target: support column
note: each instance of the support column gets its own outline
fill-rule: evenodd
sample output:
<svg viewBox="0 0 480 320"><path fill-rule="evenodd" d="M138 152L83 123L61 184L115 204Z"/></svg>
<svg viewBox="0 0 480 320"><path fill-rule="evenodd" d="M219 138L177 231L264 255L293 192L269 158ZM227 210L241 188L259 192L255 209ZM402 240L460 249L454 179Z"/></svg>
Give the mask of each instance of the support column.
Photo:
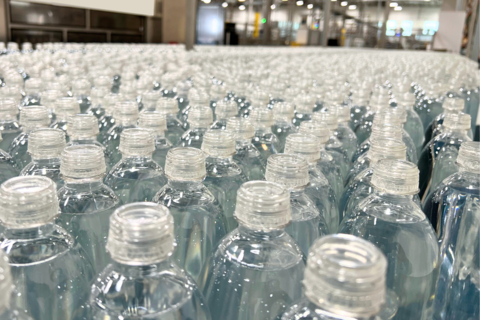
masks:
<svg viewBox="0 0 480 320"><path fill-rule="evenodd" d="M196 26L196 18L197 4L197 0L187 0L186 2L185 33L185 40L186 50L192 50L194 46L195 42Z"/></svg>
<svg viewBox="0 0 480 320"><path fill-rule="evenodd" d="M266 20L265 24L263 24L263 44L266 45L270 44L271 34L271 6L273 2L273 0L267 0L265 1L264 2L264 12L265 16L264 17Z"/></svg>
<svg viewBox="0 0 480 320"><path fill-rule="evenodd" d="M330 6L331 8L331 0L324 0L323 10L324 12L324 25L322 35L322 41L321 45L325 47L329 46L328 45L328 41L330 24L330 19L331 11Z"/></svg>
<svg viewBox="0 0 480 320"><path fill-rule="evenodd" d="M390 6L391 0L386 0L385 3L384 13L381 31L380 40L378 44L378 48L381 49L385 48L386 42L386 31L387 23L389 16L390 10Z"/></svg>
<svg viewBox="0 0 480 320"><path fill-rule="evenodd" d="M295 8L295 4L294 1L289 1L288 4L288 24L289 22L288 29L287 42L289 46L292 42L294 40L292 39L293 29L293 17Z"/></svg>
<svg viewBox="0 0 480 320"><path fill-rule="evenodd" d="M480 37L480 34L476 33L476 28L477 30L475 23L479 24L478 19L479 21L478 12L479 0L473 0L472 7L472 12L469 23L468 30L468 41L466 49L466 56L470 58L472 58L473 45L476 41L474 40L479 37ZM478 47L477 50L476 59L478 59Z"/></svg>

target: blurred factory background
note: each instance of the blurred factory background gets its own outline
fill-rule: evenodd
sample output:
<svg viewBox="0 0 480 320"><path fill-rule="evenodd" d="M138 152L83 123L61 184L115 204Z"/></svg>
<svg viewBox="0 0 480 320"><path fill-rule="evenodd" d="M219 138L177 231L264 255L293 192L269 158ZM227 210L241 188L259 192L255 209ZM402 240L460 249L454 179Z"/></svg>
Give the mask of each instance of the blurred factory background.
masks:
<svg viewBox="0 0 480 320"><path fill-rule="evenodd" d="M478 59L480 42L479 17L479 0L204 0L57 0L50 1L38 0L0 0L0 41L21 43L64 42L185 43L189 49L193 44L222 45L335 46L419 50L432 49L442 51L460 52L474 59Z"/></svg>

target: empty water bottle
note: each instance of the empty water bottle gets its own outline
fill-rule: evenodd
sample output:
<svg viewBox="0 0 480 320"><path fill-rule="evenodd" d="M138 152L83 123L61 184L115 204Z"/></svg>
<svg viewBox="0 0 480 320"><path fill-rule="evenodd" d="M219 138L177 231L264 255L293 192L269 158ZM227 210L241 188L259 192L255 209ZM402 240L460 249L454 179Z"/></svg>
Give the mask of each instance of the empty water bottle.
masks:
<svg viewBox="0 0 480 320"><path fill-rule="evenodd" d="M139 116L138 126L141 128L149 129L153 131L155 136L155 151L153 154L153 160L159 164L164 168L166 156L168 151L172 146L171 142L165 137L165 133L167 129L166 121L166 117L164 114L154 111L142 111Z"/></svg>
<svg viewBox="0 0 480 320"><path fill-rule="evenodd" d="M86 113L89 114L94 115L97 119L101 119L105 114L106 110L105 103L106 105L105 97L109 92L110 91L102 87L96 87L91 90L91 106L87 109Z"/></svg>
<svg viewBox="0 0 480 320"><path fill-rule="evenodd" d="M43 91L43 84L41 79L39 78L29 78L29 79L25 81L24 88L25 95L21 103L22 107L29 106L40 105L41 92Z"/></svg>
<svg viewBox="0 0 480 320"><path fill-rule="evenodd" d="M397 160L381 160L375 166L371 182L375 191L357 206L350 215L345 216L340 227L340 232L356 235L372 242L383 251L388 260L387 279L387 288L398 297L398 310L393 319L431 319L433 311L433 302L439 266L437 240L433 229L425 215L413 199L414 195L418 193L418 182L419 174L416 165L409 162Z"/></svg>
<svg viewBox="0 0 480 320"><path fill-rule="evenodd" d="M18 176L19 172L18 171L15 167L15 164L12 157L6 152L4 150L0 149L0 184L9 179ZM0 132L0 143L2 142L2 138L1 131Z"/></svg>
<svg viewBox="0 0 480 320"><path fill-rule="evenodd" d="M115 120L114 116L115 106L116 103L122 101L123 97L121 94L113 93L108 93L104 98L104 112L105 112L103 116L99 118L98 123L99 121L99 130L100 132L97 139L100 143L102 143L107 140L108 136L108 132L115 124Z"/></svg>
<svg viewBox="0 0 480 320"><path fill-rule="evenodd" d="M9 148L12 142L22 131L19 121L17 120L18 112L19 114L18 104L15 100L11 99L0 99L0 132L3 139L0 143L0 149L7 151Z"/></svg>
<svg viewBox="0 0 480 320"><path fill-rule="evenodd" d="M69 117L74 115L80 113L80 108L75 98L67 97L56 100L54 105L55 109L56 120L52 124L50 127L55 129L59 129L67 133L68 121Z"/></svg>
<svg viewBox="0 0 480 320"><path fill-rule="evenodd" d="M351 112L350 107L343 105L339 105L334 107L336 114L337 112L338 126L336 130L335 129L335 134L338 140L342 143L347 154L349 160L352 161L353 154L354 154L358 147L357 138L350 126L350 122L351 120L350 116Z"/></svg>
<svg viewBox="0 0 480 320"><path fill-rule="evenodd" d="M100 273L92 289L90 300L94 320L132 318L140 319L203 320L210 320L210 314L202 296L195 283L187 274L172 261L171 256L175 249L174 224L172 216L167 208L161 205L152 203L135 203L120 207L110 217L110 230L108 236L107 249L113 261Z"/></svg>
<svg viewBox="0 0 480 320"><path fill-rule="evenodd" d="M223 210L227 223L227 232L229 232L239 226L233 216L238 188L248 179L241 168L233 158L233 156L236 152L235 147L235 141L232 134L228 131L211 129L205 133L201 149L205 152L206 156L205 162L206 166L206 177L204 183L218 201Z"/></svg>
<svg viewBox="0 0 480 320"><path fill-rule="evenodd" d="M162 97L159 91L155 91L151 90L150 91L146 91L141 94L141 108L139 108L143 111L155 111L158 100Z"/></svg>
<svg viewBox="0 0 480 320"><path fill-rule="evenodd" d="M194 148L175 148L168 151L165 167L165 172L169 182L156 194L154 201L168 207L175 220L175 239L177 247L173 256L178 266L190 274L196 282L200 280L201 271L212 252L226 232L226 220L217 200L203 183L206 175L204 151Z"/></svg>
<svg viewBox="0 0 480 320"><path fill-rule="evenodd" d="M235 216L239 223L239 227L222 239L206 267L199 283L212 313L212 320L238 320L242 319L257 320L271 320L278 319L288 306L301 297L301 283L305 268L304 256L298 245L284 229L291 223L290 204L290 193L279 184L262 181L251 181L242 185L238 192Z"/></svg>
<svg viewBox="0 0 480 320"><path fill-rule="evenodd" d="M298 128L302 122L312 120L312 116L315 105L315 97L310 95L303 94L299 96L291 102L295 102L295 116L292 121L294 125Z"/></svg>
<svg viewBox="0 0 480 320"><path fill-rule="evenodd" d="M292 221L285 229L288 234L297 242L306 257L310 247L316 239L329 233L325 210L321 214L317 207L315 201L306 192L306 188L309 184L309 168L307 160L301 156L289 154L277 154L269 157L265 176L267 181L278 183L290 192L290 204Z"/></svg>
<svg viewBox="0 0 480 320"><path fill-rule="evenodd" d="M161 81L161 87L160 92L162 97L171 98L175 98L176 96L175 80L174 75L171 73L166 73L162 76Z"/></svg>
<svg viewBox="0 0 480 320"><path fill-rule="evenodd" d="M478 206L480 199L480 144L476 142L464 142L460 147L457 163L459 167L459 172L453 174L444 180L430 196L425 203L424 211L436 229L440 245L440 275L435 296L435 314L434 319L438 320L455 319L477 319L480 315L480 310L477 302L480 298L477 282L478 263L480 259L478 247L480 232L480 210Z"/></svg>
<svg viewBox="0 0 480 320"><path fill-rule="evenodd" d="M16 169L20 171L29 163L31 162L31 158L27 151L30 132L38 128L45 128L49 125L48 110L42 106L31 106L29 107L23 107L20 113L20 123L22 127L22 132L16 137L14 139L9 147L8 152L14 160Z"/></svg>
<svg viewBox="0 0 480 320"><path fill-rule="evenodd" d="M278 102L273 105L273 111L274 123L272 127L272 132L278 137L280 145L278 152L281 153L284 149L286 140L288 135L297 131L297 127L293 123L292 121L294 117L294 105L288 102Z"/></svg>
<svg viewBox="0 0 480 320"><path fill-rule="evenodd" d="M272 110L270 110L264 107L255 107L250 111L249 118L254 126L255 128L255 135L252 141L253 145L258 149L262 156L265 162L271 154L278 153L281 147L280 141L276 135L272 131L272 127L274 123L273 114Z"/></svg>
<svg viewBox="0 0 480 320"><path fill-rule="evenodd" d="M434 137L441 133L443 121L448 114L456 114L460 113L464 111L465 104L464 100L460 98L446 97L444 102L442 106L443 111L429 124L425 131L425 143L428 143Z"/></svg>
<svg viewBox="0 0 480 320"><path fill-rule="evenodd" d="M121 153L121 160L109 171L104 180L105 184L113 190L123 204L142 201L151 201L157 192L166 184L167 180L164 174L162 167L151 158L155 150L155 137L152 130L140 128L127 128L121 133L119 150Z"/></svg>
<svg viewBox="0 0 480 320"><path fill-rule="evenodd" d="M418 157L420 156L423 145L425 143L424 130L422 121L419 116L416 112L413 107L415 105L416 99L415 94L408 92L399 96L396 100L397 106L405 109L407 116L406 122L403 126L405 130L409 135L412 139L416 148L416 152Z"/></svg>
<svg viewBox="0 0 480 320"><path fill-rule="evenodd" d="M229 100L229 101L221 100L216 102L215 111L216 120L211 127L211 129L219 129L224 130L226 129L227 121L228 119L236 116L238 112L237 104L233 101Z"/></svg>
<svg viewBox="0 0 480 320"><path fill-rule="evenodd" d="M1 222L4 229L0 237L1 246L7 255L11 269L15 291L10 303L36 320L67 320L82 319L88 316L87 300L94 274L92 265L73 236L64 229L53 222L59 211L57 193L55 183L47 177L35 176L13 178L3 183L0 187L0 201L2 208L0 215Z"/></svg>
<svg viewBox="0 0 480 320"><path fill-rule="evenodd" d="M177 117L177 113L179 112L178 103L175 99L171 98L162 98L157 101L156 110L166 116L166 120L167 130L165 133L166 138L174 145L176 145L185 131L184 126L181 121Z"/></svg>
<svg viewBox="0 0 480 320"><path fill-rule="evenodd" d="M200 149L203 141L203 137L205 133L210 127L213 123L213 116L212 109L208 106L197 105L191 108L189 112L188 119L188 123L190 128L184 133L178 141L177 146L186 147L192 147Z"/></svg>
<svg viewBox="0 0 480 320"><path fill-rule="evenodd" d="M431 122L442 112L442 105L446 94L448 89L441 84L436 83L429 86L431 87L426 90L425 94L415 106L415 110L420 117L422 121L424 129L426 130Z"/></svg>
<svg viewBox="0 0 480 320"><path fill-rule="evenodd" d="M230 118L227 122L226 130L232 133L235 143L236 152L233 156L233 159L238 163L248 180L263 180L264 178L266 162L257 148L253 145L252 140L255 134L255 129L249 120L242 118Z"/></svg>
<svg viewBox="0 0 480 320"><path fill-rule="evenodd" d="M93 145L72 145L65 148L62 154L60 171L65 182L64 186L58 190L59 205L61 213L56 222L63 227L72 235L85 251L86 256L94 267L95 273L99 273L107 264L110 260L105 250L109 224L109 218L115 208L119 205L120 201L113 191L102 182L106 169L103 148Z"/></svg>
<svg viewBox="0 0 480 320"><path fill-rule="evenodd" d="M77 99L78 105L79 103L81 113L85 113L91 105L90 100L90 96L91 86L90 82L87 79L81 78L80 79L76 79L72 81L72 96Z"/></svg>
<svg viewBox="0 0 480 320"><path fill-rule="evenodd" d="M369 319L374 320L387 320L392 313L391 304L387 304L386 276L387 268L387 259L379 249L369 242L354 236L342 234L323 237L316 241L310 249L303 283L304 297L292 304L282 316L280 320L364 320Z"/></svg>

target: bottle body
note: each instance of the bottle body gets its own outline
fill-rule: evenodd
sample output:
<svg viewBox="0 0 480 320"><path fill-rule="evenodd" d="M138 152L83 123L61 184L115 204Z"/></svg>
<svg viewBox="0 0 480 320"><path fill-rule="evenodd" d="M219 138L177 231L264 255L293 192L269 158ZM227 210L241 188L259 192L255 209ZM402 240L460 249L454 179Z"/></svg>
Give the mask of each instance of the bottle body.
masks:
<svg viewBox="0 0 480 320"><path fill-rule="evenodd" d="M266 164L261 154L255 146L249 141L236 141L236 154L233 155L233 158L239 165L249 181L254 180L263 180L265 175Z"/></svg>
<svg viewBox="0 0 480 320"><path fill-rule="evenodd" d="M257 148L265 162L266 162L270 155L278 153L281 147L280 142L277 136L269 130L265 130L261 129L260 130L256 129L254 138L252 140L253 145Z"/></svg>
<svg viewBox="0 0 480 320"><path fill-rule="evenodd" d="M273 126L272 127L272 131L277 137L279 141L279 149L278 153L283 153L283 152L285 145L286 139L288 135L297 131L297 127L294 126L292 122L282 120L281 122L277 120Z"/></svg>
<svg viewBox="0 0 480 320"><path fill-rule="evenodd" d="M176 115L169 115L171 114L167 115L167 130L165 131L165 135L166 139L172 143L172 145L177 145L177 144L182 136L185 132L185 130L184 125L174 116Z"/></svg>
<svg viewBox="0 0 480 320"><path fill-rule="evenodd" d="M434 319L438 320L455 319L477 319L480 315L479 305L477 302L480 298L480 291L476 280L480 257L478 246L480 239L480 210L478 204L480 200L479 195L480 191L479 174L464 172L458 172L443 181L425 204L424 210L437 230L440 246L440 274L437 287Z"/></svg>
<svg viewBox="0 0 480 320"><path fill-rule="evenodd" d="M191 147L195 148L200 149L203 142L203 137L208 128L190 128L189 130L184 133L178 141L178 142L177 146L182 147Z"/></svg>
<svg viewBox="0 0 480 320"><path fill-rule="evenodd" d="M8 152L11 155L15 165L15 168L20 172L25 166L31 162L31 155L27 152L28 146L29 133L22 132L14 139L9 147Z"/></svg>
<svg viewBox="0 0 480 320"><path fill-rule="evenodd" d="M115 125L115 120L112 115L109 115L105 114L104 116L99 119L99 133L97 137L97 141L104 145L108 138L108 133L111 128Z"/></svg>
<svg viewBox="0 0 480 320"><path fill-rule="evenodd" d="M53 224L48 224L38 228L13 230L9 229L4 230L0 240L4 244L8 244L9 249L6 253L9 258L15 289L18 294L13 295L11 303L19 310L25 310L34 320L49 320L82 319L87 316L88 310L86 306L91 285L94 275L93 269L80 246L74 242L74 238L62 228Z"/></svg>
<svg viewBox="0 0 480 320"><path fill-rule="evenodd" d="M425 96L424 96L419 103L415 105L414 109L419 116L422 121L422 123L425 130L435 118L442 113L443 109L442 107L443 103L443 99Z"/></svg>
<svg viewBox="0 0 480 320"><path fill-rule="evenodd" d="M153 161L151 157L126 156L111 169L104 179L105 184L113 190L123 204L135 202L152 201L155 195L167 182L167 180L160 165Z"/></svg>
<svg viewBox="0 0 480 320"><path fill-rule="evenodd" d="M210 191L200 182L175 182L169 181L157 194L154 198L154 202L162 204L168 208L174 219L176 248L173 255L174 260L179 267L183 269L198 283L202 268L220 240L226 233L226 220L218 203Z"/></svg>
<svg viewBox="0 0 480 320"><path fill-rule="evenodd" d="M161 136L157 136L155 139L155 150L152 156L153 160L160 165L163 169L165 168L165 164L166 156L168 152L171 148L172 147L172 143L166 138Z"/></svg>
<svg viewBox="0 0 480 320"><path fill-rule="evenodd" d="M0 149L0 184L9 179L18 176L19 174L18 170L15 168L15 164L11 156L7 153Z"/></svg>
<svg viewBox="0 0 480 320"><path fill-rule="evenodd" d="M350 108L351 119L349 123L350 124L350 128L355 132L358 125L360 125L361 120L365 115L368 111L368 110L367 106L363 106L355 105Z"/></svg>
<svg viewBox="0 0 480 320"><path fill-rule="evenodd" d="M221 242L212 257L208 268L205 268L205 283L200 286L203 290L205 296L212 313L212 320L221 320L225 319L234 320L246 319L253 320L269 320L278 319L288 305L301 296L301 281L303 277L305 266L304 257L295 241L283 230L272 231L268 233L258 232L240 226L225 237Z"/></svg>
<svg viewBox="0 0 480 320"><path fill-rule="evenodd" d="M32 161L21 170L20 175L23 176L44 176L49 178L55 182L57 186L57 190L63 187L64 183L63 179L60 173L60 158L55 158L51 159L32 159Z"/></svg>
<svg viewBox="0 0 480 320"><path fill-rule="evenodd" d="M412 139L416 148L416 152L418 157L419 157L425 141L427 140L424 136L424 128L421 120L419 116L412 108L408 107L406 111L407 111L407 120L404 125L404 129L409 135Z"/></svg>
<svg viewBox="0 0 480 320"><path fill-rule="evenodd" d="M335 134L338 140L342 143L345 150L347 154L349 161L352 161L352 158L358 146L357 142L357 138L355 134L349 125L349 122L345 123L339 123L337 130L336 129Z"/></svg>
<svg viewBox="0 0 480 320"><path fill-rule="evenodd" d="M57 219L57 223L67 230L73 236L83 249L87 257L95 269L95 274L98 274L110 262L110 258L105 249L109 227L109 220L111 213L119 206L120 201L111 189L98 180L87 183L68 183L58 191L59 204L61 213Z"/></svg>
<svg viewBox="0 0 480 320"><path fill-rule="evenodd" d="M7 151L9 150L10 146L15 138L20 135L22 131L20 125L17 121L0 121L0 130L2 137L2 141L0 141L0 149Z"/></svg>
<svg viewBox="0 0 480 320"><path fill-rule="evenodd" d="M90 299L94 320L113 319L121 319L184 320L192 319L203 320L211 320L210 315L203 298L196 285L197 284L169 259L157 264L145 266L127 266L114 262L110 264L102 271L94 285Z"/></svg>
<svg viewBox="0 0 480 320"><path fill-rule="evenodd" d="M359 122L354 131L357 137L357 141L360 146L365 140L367 140L371 133L375 113L371 111L366 112L362 117L359 121Z"/></svg>
<svg viewBox="0 0 480 320"><path fill-rule="evenodd" d="M318 167L329 182L335 194L335 197L338 202L343 192L344 186L344 181L338 164L334 162L333 158L326 150L321 150L321 157L317 164L317 169Z"/></svg>
<svg viewBox="0 0 480 320"><path fill-rule="evenodd" d="M102 142L103 141L99 141L105 146L105 151L107 158L109 162L107 164L107 168L111 168L117 164L122 158L121 152L119 151L120 139L121 134L124 129L131 128L135 128L135 124L125 125L117 124L108 131L106 139Z"/></svg>
<svg viewBox="0 0 480 320"><path fill-rule="evenodd" d="M351 161L349 160L345 149L338 139L334 136L332 136L325 146L325 148L333 158L335 163L338 164L344 182L346 179L351 165Z"/></svg>
<svg viewBox="0 0 480 320"><path fill-rule="evenodd" d="M350 215L345 217L340 227L340 232L354 235L370 241L382 250L388 260L387 277L387 288L397 295L398 301L398 310L393 319L431 319L433 312L433 300L438 272L438 246L435 234L428 220L423 213L409 196L403 196L379 193L375 192L359 204Z"/></svg>

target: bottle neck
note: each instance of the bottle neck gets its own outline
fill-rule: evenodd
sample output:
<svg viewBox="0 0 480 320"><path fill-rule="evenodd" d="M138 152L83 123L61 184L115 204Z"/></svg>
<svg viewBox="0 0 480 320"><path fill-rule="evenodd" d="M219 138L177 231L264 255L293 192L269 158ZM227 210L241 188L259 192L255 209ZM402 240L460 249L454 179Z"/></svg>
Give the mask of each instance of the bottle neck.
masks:
<svg viewBox="0 0 480 320"><path fill-rule="evenodd" d="M170 265L168 257L166 260L154 264L139 266L134 266L123 264L113 260L112 263L114 269L124 276L131 278L143 278L147 277L151 275L157 274L163 270L168 269Z"/></svg>
<svg viewBox="0 0 480 320"><path fill-rule="evenodd" d="M4 234L6 238L15 239L22 239L26 240L39 238L44 237L53 233L55 229L55 226L53 222L48 222L41 226L30 228L15 229L5 228Z"/></svg>
<svg viewBox="0 0 480 320"><path fill-rule="evenodd" d="M177 190L182 190L187 191L199 189L199 188L203 187L203 180L187 181L183 181L179 180L169 179L168 184L173 188Z"/></svg>
<svg viewBox="0 0 480 320"><path fill-rule="evenodd" d="M264 240L268 240L277 238L281 236L285 233L285 229L278 229L269 231L265 231L259 230L243 225L240 224L238 227L239 232L245 235L250 237Z"/></svg>
<svg viewBox="0 0 480 320"><path fill-rule="evenodd" d="M138 155L126 154L122 153L122 160L130 161L132 162L139 163L143 163L147 162L152 161L152 158L153 154L143 155Z"/></svg>
<svg viewBox="0 0 480 320"><path fill-rule="evenodd" d="M377 189L375 189L375 193L381 197L385 200L389 202L408 202L413 201L413 199L414 195L408 195L396 194L392 192L381 191Z"/></svg>
<svg viewBox="0 0 480 320"><path fill-rule="evenodd" d="M233 155L225 156L212 156L208 155L206 159L206 162L212 164L224 165L228 164L233 163Z"/></svg>
<svg viewBox="0 0 480 320"><path fill-rule="evenodd" d="M88 191L95 190L99 188L103 185L103 180L104 174L96 176L81 178L73 178L64 176L63 179L67 188L74 189L80 191Z"/></svg>

